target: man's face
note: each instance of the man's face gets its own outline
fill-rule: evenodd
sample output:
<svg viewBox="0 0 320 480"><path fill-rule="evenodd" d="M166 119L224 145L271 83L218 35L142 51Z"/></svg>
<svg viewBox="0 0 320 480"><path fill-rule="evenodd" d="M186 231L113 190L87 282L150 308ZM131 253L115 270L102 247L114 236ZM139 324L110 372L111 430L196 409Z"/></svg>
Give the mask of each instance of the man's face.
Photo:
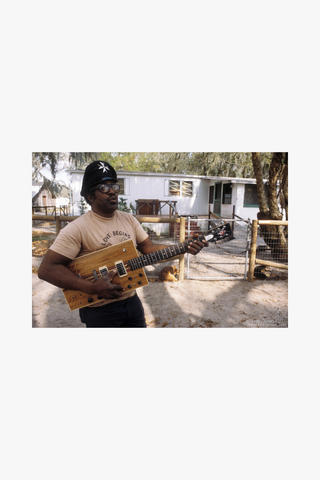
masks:
<svg viewBox="0 0 320 480"><path fill-rule="evenodd" d="M114 191L112 187L116 182L110 180L103 182L98 186L88 196L91 203L92 210L96 213L102 216L113 216L114 211L118 208L118 192ZM110 186L108 193L104 191L103 185L107 185Z"/></svg>

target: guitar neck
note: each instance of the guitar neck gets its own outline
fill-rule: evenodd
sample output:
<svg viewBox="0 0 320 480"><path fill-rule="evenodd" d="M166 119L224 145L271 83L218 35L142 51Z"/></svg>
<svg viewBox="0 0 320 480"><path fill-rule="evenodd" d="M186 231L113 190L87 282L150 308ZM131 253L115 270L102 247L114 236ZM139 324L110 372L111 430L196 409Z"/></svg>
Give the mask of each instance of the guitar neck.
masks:
<svg viewBox="0 0 320 480"><path fill-rule="evenodd" d="M188 249L188 245L194 240L190 239L176 245L172 245L164 249L153 252L149 254L140 256L136 258L129 260L129 265L132 270L136 270L143 267L154 264L173 257L179 255L186 253ZM206 236L201 235L196 239L201 241L206 240Z"/></svg>

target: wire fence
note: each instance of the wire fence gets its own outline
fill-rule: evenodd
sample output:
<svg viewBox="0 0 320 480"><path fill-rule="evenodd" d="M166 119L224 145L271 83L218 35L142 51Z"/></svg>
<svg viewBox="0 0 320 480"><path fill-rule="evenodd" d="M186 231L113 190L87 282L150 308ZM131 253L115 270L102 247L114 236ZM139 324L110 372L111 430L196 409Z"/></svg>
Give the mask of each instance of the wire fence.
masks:
<svg viewBox="0 0 320 480"><path fill-rule="evenodd" d="M258 224L258 230L257 249L256 258L258 259L285 264L288 265L288 228L282 225L274 226L272 230L267 229L268 225Z"/></svg>
<svg viewBox="0 0 320 480"><path fill-rule="evenodd" d="M186 279L213 280L242 280L247 278L247 274L250 243L250 222L242 219L236 219L222 218L220 219L195 219L191 221L197 224L200 230L204 232L214 228L213 232L218 232L213 242L209 242L209 247L202 249L198 256L187 255L187 260ZM219 241L219 233L223 233L223 227L227 227L229 234L226 236L221 235L222 239ZM189 237L190 225L190 217L186 226Z"/></svg>
<svg viewBox="0 0 320 480"><path fill-rule="evenodd" d="M249 258L249 269L248 278L251 282L255 278L279 278L284 279L288 277L288 221L263 221L253 220L252 225L251 246Z"/></svg>
<svg viewBox="0 0 320 480"><path fill-rule="evenodd" d="M212 228L216 232L222 231L222 227L227 225L228 236L222 236L221 240L216 236L214 240L196 256L186 254L186 263L183 254L171 260L165 265L176 265L179 269L179 280L187 279L210 280L236 280L260 278L265 279L269 277L279 279L288 279L288 222L266 221L251 220L223 218L216 219L191 217L183 218L160 218L142 217L136 216L149 235L153 242L170 245L184 241L184 238L192 237L196 233L203 234ZM51 228L58 233L65 222L73 220L78 217L66 216L32 215L33 220L51 221ZM150 276L158 277L160 271L165 266L161 261L159 265L146 267Z"/></svg>
<svg viewBox="0 0 320 480"><path fill-rule="evenodd" d="M142 222L142 225L155 243L169 244L178 243L184 239L191 237L195 234L204 234L211 230L215 235L213 241L209 242L209 247L202 249L197 256L186 254L186 267L183 266L185 273L179 272L179 279L218 280L242 280L247 278L248 264L250 245L250 235L251 229L249 220L224 218L215 219L205 218L200 219L195 216L190 216L185 219L185 232L182 236L180 229L183 228L184 222L167 224L155 224ZM165 264L146 267L150 278L156 278ZM182 264L180 259L179 266L177 259L172 259L165 263L171 266L175 265L181 269ZM226 236L223 232L227 232Z"/></svg>

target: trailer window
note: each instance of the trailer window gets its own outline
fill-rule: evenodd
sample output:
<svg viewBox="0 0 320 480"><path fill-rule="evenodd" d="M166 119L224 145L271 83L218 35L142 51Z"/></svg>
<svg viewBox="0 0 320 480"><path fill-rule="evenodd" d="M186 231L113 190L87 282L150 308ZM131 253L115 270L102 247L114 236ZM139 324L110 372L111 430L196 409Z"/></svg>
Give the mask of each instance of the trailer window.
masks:
<svg viewBox="0 0 320 480"><path fill-rule="evenodd" d="M169 180L169 195L176 196L193 196L193 182L191 181L181 181Z"/></svg>
<svg viewBox="0 0 320 480"><path fill-rule="evenodd" d="M169 195L179 196L180 194L180 181L169 180Z"/></svg>
<svg viewBox="0 0 320 480"><path fill-rule="evenodd" d="M193 182L191 181L183 181L182 184L182 196L192 196L193 194Z"/></svg>

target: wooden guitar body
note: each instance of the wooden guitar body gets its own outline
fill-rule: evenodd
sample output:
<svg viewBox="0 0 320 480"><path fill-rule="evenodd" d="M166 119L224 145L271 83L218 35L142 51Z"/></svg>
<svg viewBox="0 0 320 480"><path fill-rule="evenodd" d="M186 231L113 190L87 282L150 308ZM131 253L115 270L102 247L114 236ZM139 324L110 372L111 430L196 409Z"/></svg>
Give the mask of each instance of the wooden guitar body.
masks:
<svg viewBox="0 0 320 480"><path fill-rule="evenodd" d="M175 245L171 245L166 248L144 255L139 256L132 239L77 258L70 263L68 267L72 272L87 280L94 281L114 270L116 274L112 279L111 283L121 285L127 292L149 284L143 267L167 260L172 257L186 253L189 245L193 240L189 239L182 243ZM91 295L75 290L63 290L64 295L71 311L95 304L104 300L96 295ZM232 239L231 230L229 224L224 224L211 229L204 235L199 235L198 240L204 240L210 242L220 241L224 238Z"/></svg>
<svg viewBox="0 0 320 480"><path fill-rule="evenodd" d="M88 280L94 281L104 275L111 271L117 271L116 275L112 279L112 284L118 284L125 288L126 292L131 291L149 284L143 267L132 271L128 261L139 256L132 239L113 246L102 249L97 251L77 258L68 265L68 268L77 275ZM64 295L71 311L95 304L104 300L96 295L91 295L75 290L63 290Z"/></svg>

